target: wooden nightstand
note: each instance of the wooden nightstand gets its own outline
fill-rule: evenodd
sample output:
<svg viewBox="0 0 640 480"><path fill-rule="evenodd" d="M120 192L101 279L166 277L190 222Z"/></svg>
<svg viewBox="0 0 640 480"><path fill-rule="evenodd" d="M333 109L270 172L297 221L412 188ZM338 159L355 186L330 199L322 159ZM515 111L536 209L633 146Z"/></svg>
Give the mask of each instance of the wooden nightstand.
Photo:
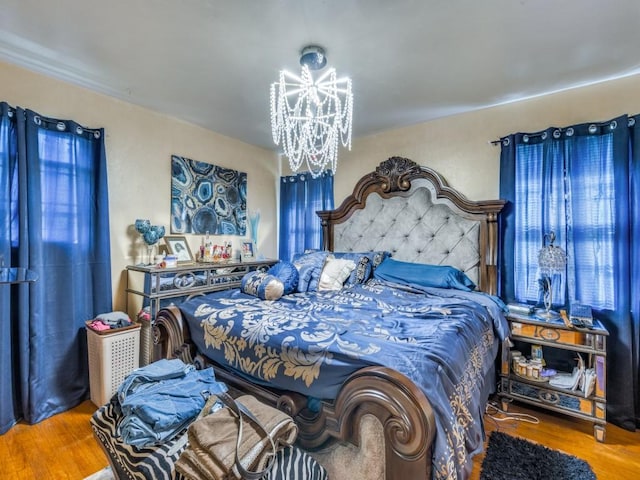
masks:
<svg viewBox="0 0 640 480"><path fill-rule="evenodd" d="M530 359L532 352L536 353L541 347L543 359L546 349L560 349L579 353L584 360L586 368L594 368L596 375L595 387L588 397L579 389L574 390L552 386L547 380L536 375L518 374L514 367L511 357L511 350L507 342L503 343L501 369L501 386L499 394L502 400L502 408L507 411L509 400L516 400L590 421L594 423L594 435L597 441L604 442L606 422L606 339L608 333L599 320L594 319L593 329L579 329L566 327L561 319L546 321L535 316L510 313L507 317L511 331L511 338L515 344L514 350L520 350L523 355Z"/></svg>

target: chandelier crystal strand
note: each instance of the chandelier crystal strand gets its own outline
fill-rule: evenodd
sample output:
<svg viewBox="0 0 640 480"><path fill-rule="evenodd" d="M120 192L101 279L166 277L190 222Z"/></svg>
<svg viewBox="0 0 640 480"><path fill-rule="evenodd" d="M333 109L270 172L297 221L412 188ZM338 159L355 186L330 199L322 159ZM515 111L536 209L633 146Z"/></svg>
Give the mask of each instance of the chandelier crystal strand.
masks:
<svg viewBox="0 0 640 480"><path fill-rule="evenodd" d="M282 143L284 154L288 157L291 170L297 172L305 163L313 178L320 175L327 167L335 173L337 166L337 158L340 141L344 147L351 148L353 100L351 82L349 78L337 79L335 69L331 68L314 81L308 65L303 63L300 77L285 70L280 72L279 81L271 85L270 96L272 131L273 140L277 144Z"/></svg>

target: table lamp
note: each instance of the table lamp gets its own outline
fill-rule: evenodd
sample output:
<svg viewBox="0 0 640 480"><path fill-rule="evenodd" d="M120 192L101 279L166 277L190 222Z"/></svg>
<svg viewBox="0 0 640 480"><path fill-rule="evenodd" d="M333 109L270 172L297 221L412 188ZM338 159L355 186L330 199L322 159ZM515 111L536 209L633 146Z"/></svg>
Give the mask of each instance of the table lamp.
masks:
<svg viewBox="0 0 640 480"><path fill-rule="evenodd" d="M553 285L552 283L554 274L560 274L564 273L567 259L565 251L561 248L553 245L556 237L552 230L550 233L544 235L543 246L539 252L538 257L538 264L540 272L542 276L543 299L545 308L545 312L538 315L548 320L558 316L556 312L551 311L553 295ZM548 238L549 245L544 245L544 241Z"/></svg>

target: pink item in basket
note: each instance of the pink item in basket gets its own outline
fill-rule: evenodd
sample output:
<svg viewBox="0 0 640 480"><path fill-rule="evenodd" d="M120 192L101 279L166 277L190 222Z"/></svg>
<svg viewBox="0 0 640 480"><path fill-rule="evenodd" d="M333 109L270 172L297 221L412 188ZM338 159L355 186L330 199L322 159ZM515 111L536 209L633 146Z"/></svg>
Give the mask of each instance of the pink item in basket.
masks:
<svg viewBox="0 0 640 480"><path fill-rule="evenodd" d="M108 325L99 320L95 320L91 322L90 327L94 330L99 331L108 330L112 328Z"/></svg>

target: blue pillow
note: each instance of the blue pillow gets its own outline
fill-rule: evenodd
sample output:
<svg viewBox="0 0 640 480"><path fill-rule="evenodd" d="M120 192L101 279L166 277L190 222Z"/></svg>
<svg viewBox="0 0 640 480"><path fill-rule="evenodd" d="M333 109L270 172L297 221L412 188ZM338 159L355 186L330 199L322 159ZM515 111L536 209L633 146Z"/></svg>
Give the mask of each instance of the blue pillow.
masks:
<svg viewBox="0 0 640 480"><path fill-rule="evenodd" d="M462 271L450 266L420 264L416 263L402 262L387 257L378 267L374 272L374 277L378 279L399 283L428 287L448 288L466 291L471 291L475 289L475 285Z"/></svg>
<svg viewBox="0 0 640 480"><path fill-rule="evenodd" d="M283 283L284 289L284 295L286 295L295 292L298 286L299 278L299 274L297 269L293 263L284 261L280 261L268 269L267 273L276 277Z"/></svg>
<svg viewBox="0 0 640 480"><path fill-rule="evenodd" d="M241 281L241 291L246 294L255 296L263 300L278 300L283 295L284 287L283 283L276 277L265 272L257 271L252 271L244 275Z"/></svg>
<svg viewBox="0 0 640 480"><path fill-rule="evenodd" d="M318 252L299 254L294 255L293 263L299 274L298 286L297 290L300 292L313 291L317 291L317 289L323 267L329 252L323 251L318 251Z"/></svg>

